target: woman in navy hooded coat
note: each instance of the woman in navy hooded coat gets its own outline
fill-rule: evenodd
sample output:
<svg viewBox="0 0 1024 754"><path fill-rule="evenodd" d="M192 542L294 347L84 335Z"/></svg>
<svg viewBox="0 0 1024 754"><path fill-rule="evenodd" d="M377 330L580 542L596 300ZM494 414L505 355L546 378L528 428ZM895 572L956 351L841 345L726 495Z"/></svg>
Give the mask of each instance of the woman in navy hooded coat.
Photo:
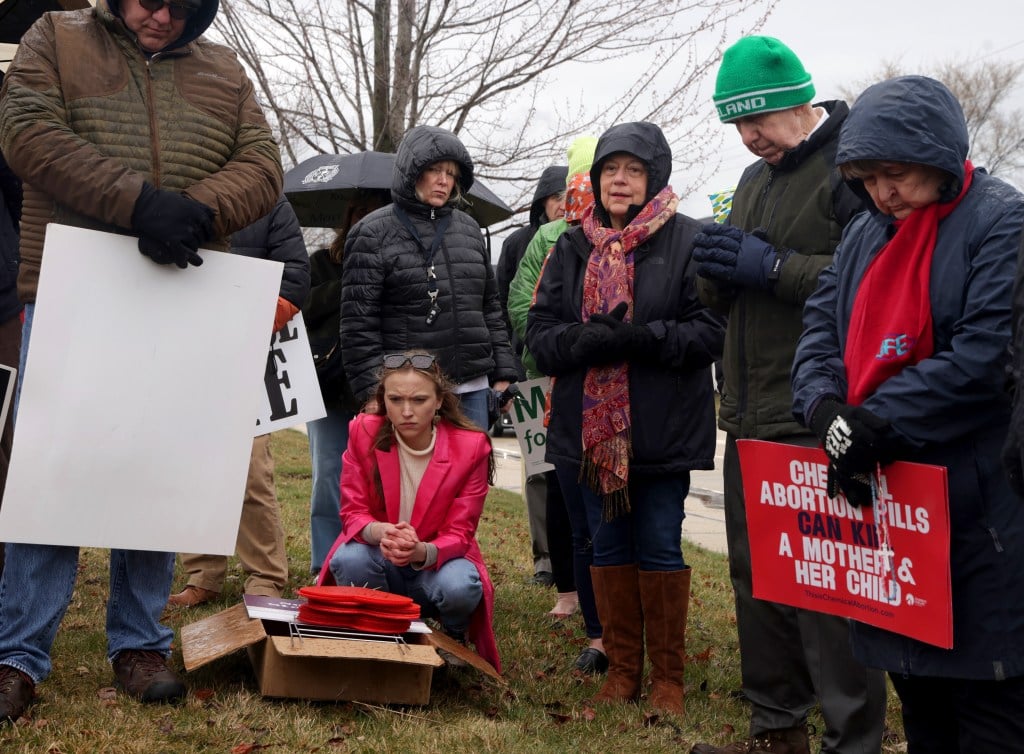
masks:
<svg viewBox="0 0 1024 754"><path fill-rule="evenodd" d="M938 465L948 468L953 628L953 648L948 650L854 621L851 634L855 655L866 664L887 670L900 697L909 752L1024 752L1024 504L1014 495L1000 465L1000 449L1007 432L1011 406L1004 386L1011 330L1011 295L1024 211L1024 195L967 162L968 132L960 105L944 84L912 75L881 82L862 93L842 128L836 163L853 188L869 193L875 207L848 224L831 266L822 273L816 293L807 302L793 372L795 415L821 437L830 461L830 476L853 502L872 502L862 475L893 459Z"/></svg>

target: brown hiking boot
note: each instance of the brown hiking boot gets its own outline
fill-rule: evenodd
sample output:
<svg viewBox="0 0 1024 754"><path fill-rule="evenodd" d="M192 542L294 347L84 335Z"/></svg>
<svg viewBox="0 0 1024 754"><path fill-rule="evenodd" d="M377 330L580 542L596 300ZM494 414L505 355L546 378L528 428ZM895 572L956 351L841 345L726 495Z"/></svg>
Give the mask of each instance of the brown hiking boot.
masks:
<svg viewBox="0 0 1024 754"><path fill-rule="evenodd" d="M0 667L0 721L15 721L24 713L33 699L35 684L28 675L11 666L4 665Z"/></svg>
<svg viewBox="0 0 1024 754"><path fill-rule="evenodd" d="M792 728L772 730L763 732L746 740L734 742L723 747L716 747L709 744L698 743L691 750L691 754L810 754L810 749L806 725Z"/></svg>
<svg viewBox="0 0 1024 754"><path fill-rule="evenodd" d="M168 598L168 606L187 607L192 607L207 603L219 597L219 592L214 591L193 585L187 585L182 591Z"/></svg>
<svg viewBox="0 0 1024 754"><path fill-rule="evenodd" d="M140 650L123 650L115 657L112 664L119 687L131 696L144 703L177 701L186 695L186 689L182 682L168 667L165 659L159 652Z"/></svg>

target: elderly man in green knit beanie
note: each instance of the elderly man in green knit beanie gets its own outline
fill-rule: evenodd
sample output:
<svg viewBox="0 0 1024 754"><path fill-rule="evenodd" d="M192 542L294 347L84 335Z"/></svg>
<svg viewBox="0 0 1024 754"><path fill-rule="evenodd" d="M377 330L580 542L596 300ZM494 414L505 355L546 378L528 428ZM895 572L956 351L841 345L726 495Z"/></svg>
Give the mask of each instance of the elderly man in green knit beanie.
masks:
<svg viewBox="0 0 1024 754"><path fill-rule="evenodd" d="M806 714L818 703L826 726L821 739L821 752L880 752L884 717L885 679L880 671L867 669L852 656L846 619L755 599L752 594L751 560L741 473L736 448L736 439L753 438L810 447L818 443L813 434L794 420L789 375L802 325L802 306L816 287L819 273L829 265L845 224L867 206L843 181L833 166L839 131L850 109L841 100L813 103L816 88L798 55L776 38L749 35L726 50L717 77L714 101L721 122L734 125L744 144L758 159L743 172L734 194L730 214L723 224L707 224L695 238L693 257L699 264L698 292L703 304L729 315L723 359L724 384L718 426L727 433L723 475L730 571L735 594L743 690L751 705L750 738L721 747L702 743L693 747L694 754L810 754Z"/></svg>

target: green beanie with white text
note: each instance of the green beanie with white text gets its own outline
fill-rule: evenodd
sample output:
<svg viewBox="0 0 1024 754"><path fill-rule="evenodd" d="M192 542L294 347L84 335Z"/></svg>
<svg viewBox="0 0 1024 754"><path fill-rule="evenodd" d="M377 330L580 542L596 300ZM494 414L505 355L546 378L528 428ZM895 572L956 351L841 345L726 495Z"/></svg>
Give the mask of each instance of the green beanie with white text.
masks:
<svg viewBox="0 0 1024 754"><path fill-rule="evenodd" d="M792 108L812 101L816 92L810 75L794 52L779 40L771 37L757 35L742 38L725 51L717 76L714 102L720 121L727 123L742 117Z"/></svg>

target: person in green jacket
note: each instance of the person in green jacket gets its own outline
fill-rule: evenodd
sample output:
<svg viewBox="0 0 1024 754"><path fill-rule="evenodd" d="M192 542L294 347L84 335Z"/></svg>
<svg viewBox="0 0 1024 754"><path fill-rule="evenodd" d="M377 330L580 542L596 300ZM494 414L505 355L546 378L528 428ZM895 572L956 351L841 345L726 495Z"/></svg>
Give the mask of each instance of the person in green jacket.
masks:
<svg viewBox="0 0 1024 754"><path fill-rule="evenodd" d="M547 479L547 520L549 547L558 597L555 607L550 614L557 615L573 612L577 604L583 617L588 645L575 661L575 667L583 672L602 673L607 670L608 662L602 639L603 630L597 613L590 573L592 545L585 513L578 489L565 490L560 486L554 471L545 472ZM508 310L513 332L524 345L521 358L529 380L543 376L525 344L527 316L545 261L556 240L573 224L579 223L587 206L593 203L593 193L590 183L590 169L597 141L594 136L582 136L573 141L568 150L569 170L566 182L565 212L563 217L540 226L530 242L509 287Z"/></svg>

